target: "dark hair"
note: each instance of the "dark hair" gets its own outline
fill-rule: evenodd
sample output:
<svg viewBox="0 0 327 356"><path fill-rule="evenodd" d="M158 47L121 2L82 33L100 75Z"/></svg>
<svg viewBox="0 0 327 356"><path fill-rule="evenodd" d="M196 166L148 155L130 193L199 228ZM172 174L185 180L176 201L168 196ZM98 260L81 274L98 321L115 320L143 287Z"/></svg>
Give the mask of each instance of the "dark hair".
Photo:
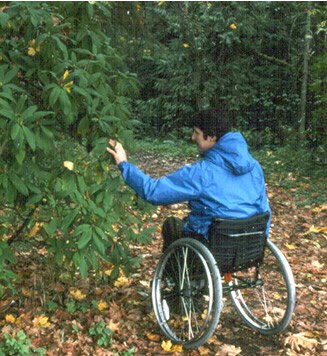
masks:
<svg viewBox="0 0 327 356"><path fill-rule="evenodd" d="M203 110L195 114L190 121L190 126L199 128L204 134L205 140L209 136L216 136L218 141L223 135L231 130L233 126L233 118L229 115L225 109L221 108L215 108Z"/></svg>

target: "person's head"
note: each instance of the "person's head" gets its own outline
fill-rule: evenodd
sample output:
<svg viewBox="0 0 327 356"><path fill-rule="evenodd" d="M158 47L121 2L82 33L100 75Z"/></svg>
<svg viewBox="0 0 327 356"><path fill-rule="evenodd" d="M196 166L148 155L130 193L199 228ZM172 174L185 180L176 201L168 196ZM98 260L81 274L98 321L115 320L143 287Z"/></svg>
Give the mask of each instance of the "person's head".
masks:
<svg viewBox="0 0 327 356"><path fill-rule="evenodd" d="M198 113L193 117L191 121L191 125L193 128L192 140L197 144L200 151L204 152L211 148L221 137L232 129L232 120L228 116L225 110L221 108L217 109L211 109L203 110Z"/></svg>

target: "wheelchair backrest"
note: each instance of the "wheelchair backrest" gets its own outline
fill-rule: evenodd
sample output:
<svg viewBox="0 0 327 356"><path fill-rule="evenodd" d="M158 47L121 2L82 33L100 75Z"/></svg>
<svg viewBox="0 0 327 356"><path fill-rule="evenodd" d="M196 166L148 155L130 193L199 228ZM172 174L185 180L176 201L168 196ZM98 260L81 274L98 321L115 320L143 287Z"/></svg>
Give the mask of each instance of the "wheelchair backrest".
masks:
<svg viewBox="0 0 327 356"><path fill-rule="evenodd" d="M228 273L249 268L250 267L257 266L262 262L267 238L266 233L266 229L269 218L269 212L263 214L254 216L246 219L228 219L214 218L209 230L209 248L216 260L221 273Z"/></svg>

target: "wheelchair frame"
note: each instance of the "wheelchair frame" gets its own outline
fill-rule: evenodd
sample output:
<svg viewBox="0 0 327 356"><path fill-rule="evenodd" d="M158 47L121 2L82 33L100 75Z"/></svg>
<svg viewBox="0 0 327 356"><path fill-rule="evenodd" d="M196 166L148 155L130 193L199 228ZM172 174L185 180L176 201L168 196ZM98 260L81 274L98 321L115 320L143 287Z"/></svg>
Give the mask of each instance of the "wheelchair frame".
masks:
<svg viewBox="0 0 327 356"><path fill-rule="evenodd" d="M296 298L295 285L292 271L286 259L273 242L265 238L265 229L267 222L267 215L262 215L254 218L238 220L220 220L212 225L211 236L216 237L215 242L208 248L200 242L192 238L182 238L171 244L161 257L156 268L152 285L152 301L154 312L160 328L165 335L176 344L182 344L185 349L194 349L205 343L213 334L218 324L223 304L223 295L229 294L233 305L238 314L247 325L265 335L272 335L284 331L288 326L291 320ZM217 237L225 246L230 244L232 250L222 253L220 243L217 244ZM254 247L257 254L252 254ZM235 245L235 236L237 241Z"/></svg>

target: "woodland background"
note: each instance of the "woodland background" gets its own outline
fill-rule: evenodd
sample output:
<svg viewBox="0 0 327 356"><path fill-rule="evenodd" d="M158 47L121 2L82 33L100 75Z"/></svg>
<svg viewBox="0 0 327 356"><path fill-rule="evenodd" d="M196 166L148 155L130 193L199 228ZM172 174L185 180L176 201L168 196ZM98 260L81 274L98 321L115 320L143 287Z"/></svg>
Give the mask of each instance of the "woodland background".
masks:
<svg viewBox="0 0 327 356"><path fill-rule="evenodd" d="M283 224L286 236L291 239L298 220L290 219L290 211L302 222L302 236L317 236L314 265L319 284L323 266L320 254L325 252L325 239L322 216L326 209L324 192L326 160L326 108L327 96L326 5L322 2L22 2L0 2L0 247L1 347L5 355L23 355L65 352L66 343L77 349L128 355L153 348L148 342L160 342L160 336L139 336L139 342L128 341L118 326L118 300L125 309L118 290L132 284L130 277L145 283L142 273L147 266L136 251L149 248L159 254L160 248L152 243L164 216L142 201L123 185L117 170L104 150L109 136L119 139L128 149L132 160L140 163L149 156L155 165L142 167L153 175L165 174L187 161L196 159L196 151L189 144L190 129L185 128L189 118L200 109L225 104L233 113L236 127L243 132L251 148L264 167L278 217L276 224ZM296 341L299 351L314 352L323 348L320 331L300 336L313 342ZM305 247L288 241L288 246L301 248L305 256ZM89 318L88 328L80 323L86 314ZM301 274L306 267L300 263L294 267ZM63 323L69 319L69 338ZM289 342L289 352L298 352L294 345ZM102 313L111 314L109 325ZM184 214L184 206L172 212ZM146 302L131 298L137 306ZM113 347L112 339L115 333L118 341ZM283 215L278 209L279 204L284 204ZM55 335L56 345L49 344Z"/></svg>

